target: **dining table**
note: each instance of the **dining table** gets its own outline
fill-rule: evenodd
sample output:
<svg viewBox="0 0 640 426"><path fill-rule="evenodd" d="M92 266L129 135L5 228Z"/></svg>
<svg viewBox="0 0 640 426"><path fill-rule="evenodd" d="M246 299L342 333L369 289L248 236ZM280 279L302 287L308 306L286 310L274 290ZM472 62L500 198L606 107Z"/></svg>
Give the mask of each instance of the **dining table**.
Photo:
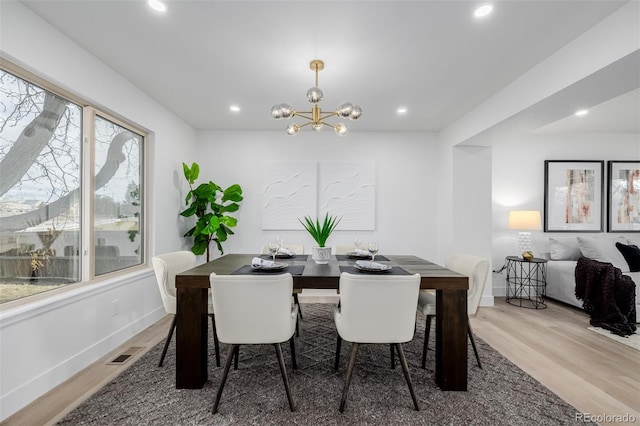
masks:
<svg viewBox="0 0 640 426"><path fill-rule="evenodd" d="M420 289L436 290L435 381L440 389L450 391L467 391L467 301L468 277L429 261L413 255L377 255L375 261L392 267L389 271L377 273L421 274ZM261 272L251 268L252 261L258 254L227 254L176 275L177 312L176 317L176 389L198 389L203 387L208 377L208 303L211 272L220 275L249 274ZM357 257L333 255L328 264L318 264L308 255L296 255L290 258L277 260L288 265L279 272L292 272L294 290L311 289L339 289L340 276L342 272L362 273L356 267Z"/></svg>

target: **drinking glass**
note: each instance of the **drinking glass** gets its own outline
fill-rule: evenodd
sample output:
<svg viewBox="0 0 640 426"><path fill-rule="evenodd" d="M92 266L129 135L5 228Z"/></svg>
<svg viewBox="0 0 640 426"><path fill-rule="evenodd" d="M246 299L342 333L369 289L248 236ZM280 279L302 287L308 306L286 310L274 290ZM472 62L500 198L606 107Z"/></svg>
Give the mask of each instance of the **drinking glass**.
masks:
<svg viewBox="0 0 640 426"><path fill-rule="evenodd" d="M361 245L362 245L362 241L360 237L359 236L355 236L354 239L354 245L356 250L360 249Z"/></svg>
<svg viewBox="0 0 640 426"><path fill-rule="evenodd" d="M277 237L276 235L276 240L279 246L279 248L283 248L284 244L284 236L280 235L278 235Z"/></svg>
<svg viewBox="0 0 640 426"><path fill-rule="evenodd" d="M375 256L378 252L378 244L375 242L370 242L368 245L368 250L370 253L372 257L371 262L374 262L375 258Z"/></svg>
<svg viewBox="0 0 640 426"><path fill-rule="evenodd" d="M268 244L268 248L269 252L272 256L273 261L275 264L276 256L276 255L280 246L278 242L276 241L270 241Z"/></svg>

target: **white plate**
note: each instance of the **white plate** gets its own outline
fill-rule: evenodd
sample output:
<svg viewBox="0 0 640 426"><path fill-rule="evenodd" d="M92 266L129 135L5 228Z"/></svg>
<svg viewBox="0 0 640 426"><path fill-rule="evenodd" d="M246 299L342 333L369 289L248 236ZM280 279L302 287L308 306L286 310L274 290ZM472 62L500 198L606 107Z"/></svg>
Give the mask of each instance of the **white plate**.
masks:
<svg viewBox="0 0 640 426"><path fill-rule="evenodd" d="M371 258L371 255L369 254L361 254L354 252L349 252L345 254L348 256L346 257L353 258L363 259L367 259Z"/></svg>
<svg viewBox="0 0 640 426"><path fill-rule="evenodd" d="M276 258L291 258L295 256L295 254L290 254L278 252L276 255Z"/></svg>
<svg viewBox="0 0 640 426"><path fill-rule="evenodd" d="M357 264L353 266L356 268L354 269L365 272L386 272L392 269L392 267L387 265L386 266L385 264L383 269L377 268L370 268L365 266L361 266Z"/></svg>
<svg viewBox="0 0 640 426"><path fill-rule="evenodd" d="M252 270L267 271L276 271L285 269L288 265L289 264L283 263L274 263L276 264L272 266L262 265L251 265Z"/></svg>

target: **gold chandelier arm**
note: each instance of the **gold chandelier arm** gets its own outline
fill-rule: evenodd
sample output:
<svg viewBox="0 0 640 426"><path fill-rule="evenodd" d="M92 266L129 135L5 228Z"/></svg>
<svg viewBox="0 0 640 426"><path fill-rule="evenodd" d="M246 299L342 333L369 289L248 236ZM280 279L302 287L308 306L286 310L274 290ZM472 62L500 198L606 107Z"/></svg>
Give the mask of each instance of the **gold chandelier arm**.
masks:
<svg viewBox="0 0 640 426"><path fill-rule="evenodd" d="M313 121L313 118L311 116L303 115L304 114L311 114L311 112L296 112L295 116L296 115L300 117L304 118L308 120Z"/></svg>
<svg viewBox="0 0 640 426"><path fill-rule="evenodd" d="M330 127L335 130L335 126L329 123L322 121L320 121L319 124L325 125L329 127Z"/></svg>
<svg viewBox="0 0 640 426"><path fill-rule="evenodd" d="M311 124L315 124L311 121L310 121L306 123L298 126L300 128L302 128Z"/></svg>
<svg viewBox="0 0 640 426"><path fill-rule="evenodd" d="M332 112L330 113L321 113L320 121L330 117L338 115L338 113L336 112Z"/></svg>

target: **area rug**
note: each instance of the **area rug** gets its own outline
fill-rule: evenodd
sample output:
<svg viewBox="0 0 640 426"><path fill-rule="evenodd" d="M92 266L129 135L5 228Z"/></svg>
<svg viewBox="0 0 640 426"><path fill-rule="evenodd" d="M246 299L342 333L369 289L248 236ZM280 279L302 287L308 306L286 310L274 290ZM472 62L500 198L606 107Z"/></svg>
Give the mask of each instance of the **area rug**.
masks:
<svg viewBox="0 0 640 426"><path fill-rule="evenodd" d="M344 414L338 411L350 344L343 342L340 370L333 369L336 334L330 306L325 304L304 304L304 319L300 321L300 336L296 338L297 371L291 369L288 344L283 345L293 397L298 409L290 413L274 349L270 346L241 346L239 370L230 372L217 414L213 415L211 411L222 370L215 367L212 341L209 342L210 360L209 380L201 390L175 389L175 347L172 343L162 368L157 366L163 343L158 344L115 379L62 419L59 425L391 425L554 425L583 424L576 419L578 411L476 337L483 368L479 370L471 348L468 355L468 392L441 391L434 383L434 352L429 350L426 369L420 369L424 317L418 312L416 338L404 346L421 411L415 411L401 368L390 369L389 347L385 345L364 345L360 348ZM226 356L226 345L221 345L223 360Z"/></svg>
<svg viewBox="0 0 640 426"><path fill-rule="evenodd" d="M610 332L611 331L598 327L592 327L588 327L588 329L594 332L620 343L640 351L640 334L638 334L638 331L631 335L626 337L620 336Z"/></svg>

